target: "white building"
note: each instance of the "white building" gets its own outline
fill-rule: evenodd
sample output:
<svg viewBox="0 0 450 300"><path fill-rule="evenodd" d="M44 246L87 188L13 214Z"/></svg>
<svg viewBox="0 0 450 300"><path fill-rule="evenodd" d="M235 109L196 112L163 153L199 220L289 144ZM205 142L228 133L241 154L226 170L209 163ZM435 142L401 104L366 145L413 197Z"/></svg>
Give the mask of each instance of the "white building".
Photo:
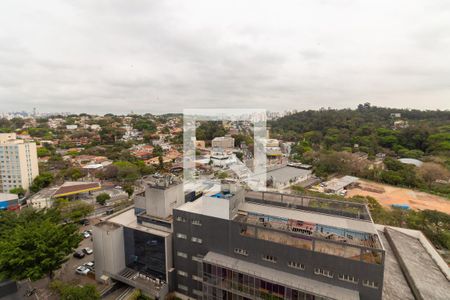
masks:
<svg viewBox="0 0 450 300"><path fill-rule="evenodd" d="M72 125L66 125L66 129L69 130L76 130L78 127L78 125L74 124Z"/></svg>
<svg viewBox="0 0 450 300"><path fill-rule="evenodd" d="M18 187L23 187L24 189L28 189L35 177L39 175L36 145L34 142L25 142L22 140L18 140L15 133L2 133L0 136L0 192L7 192L12 189Z"/></svg>
<svg viewBox="0 0 450 300"><path fill-rule="evenodd" d="M212 148L218 148L227 149L234 148L235 141L233 137L230 137L227 136L223 137L217 137L212 140Z"/></svg>

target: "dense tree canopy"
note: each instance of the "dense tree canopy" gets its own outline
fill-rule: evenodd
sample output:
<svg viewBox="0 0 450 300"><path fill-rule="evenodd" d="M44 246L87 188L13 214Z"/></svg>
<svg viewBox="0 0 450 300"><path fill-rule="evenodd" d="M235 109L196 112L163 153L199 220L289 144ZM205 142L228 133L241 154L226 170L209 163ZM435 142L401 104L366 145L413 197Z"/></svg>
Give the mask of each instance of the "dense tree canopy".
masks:
<svg viewBox="0 0 450 300"><path fill-rule="evenodd" d="M79 234L76 225L72 224L61 224L62 219L60 214L55 210L47 210L35 211L31 209L26 209L19 214L5 211L0 213L0 279L4 279L11 278L15 280L20 280L28 278L35 280L39 279L47 275L51 275L53 271L59 268L63 262L67 261L67 256L77 247L82 238Z"/></svg>
<svg viewBox="0 0 450 300"><path fill-rule="evenodd" d="M47 172L44 172L39 175L34 179L30 189L33 192L37 192L43 188L47 187L53 182L54 178L54 177L51 173Z"/></svg>
<svg viewBox="0 0 450 300"><path fill-rule="evenodd" d="M352 147L357 143L360 150L373 155L387 148L404 157L419 157L424 154L445 154L450 157L450 111L430 111L408 110L374 107L366 103L355 110L347 109L339 110L325 109L317 111L306 111L287 116L270 123L274 136L289 140L296 141L302 140L308 142L311 147L320 146L327 149L341 150L345 147ZM409 121L409 127L392 130L395 119L390 115L394 113L400 113L402 119Z"/></svg>
<svg viewBox="0 0 450 300"><path fill-rule="evenodd" d="M202 122L198 128L196 130L196 136L197 140L202 140L211 141L214 137L218 137L226 135L226 131L222 124L222 122L216 121L209 121L207 122Z"/></svg>

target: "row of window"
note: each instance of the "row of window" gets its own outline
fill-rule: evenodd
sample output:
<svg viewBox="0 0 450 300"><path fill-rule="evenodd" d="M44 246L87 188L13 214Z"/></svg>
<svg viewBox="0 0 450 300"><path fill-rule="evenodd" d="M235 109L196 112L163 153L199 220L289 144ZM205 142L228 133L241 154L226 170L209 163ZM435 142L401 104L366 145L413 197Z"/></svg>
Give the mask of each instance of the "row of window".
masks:
<svg viewBox="0 0 450 300"><path fill-rule="evenodd" d="M187 272L180 270L179 271L178 269L177 274L183 277L188 278L189 274ZM197 281L201 282L203 281L202 277L196 275L192 275L192 279Z"/></svg>
<svg viewBox="0 0 450 300"><path fill-rule="evenodd" d="M202 263L203 256L199 255L195 256L193 254L192 259L192 260L197 262ZM184 258L188 258L188 254L184 252L180 251L177 251L177 256Z"/></svg>
<svg viewBox="0 0 450 300"><path fill-rule="evenodd" d="M338 279L344 281L350 282L356 284L360 281L355 276L344 274L338 274ZM325 269L315 268L314 270L314 274L324 276L330 278L334 278L334 274L330 271ZM378 289L379 286L377 282L368 280L362 280L363 286Z"/></svg>
<svg viewBox="0 0 450 300"><path fill-rule="evenodd" d="M314 274L319 275L330 278L334 278L334 274L331 271L319 268L314 268ZM349 282L357 284L359 279L351 275L343 274L338 274L338 279L340 280ZM288 267L300 270L305 270L305 265L295 261L290 261L287 263ZM262 255L261 259L265 261L275 263L277 262L277 258L272 255ZM374 288L378 288L378 284L376 282L367 280L363 280L363 285L369 287ZM247 250L239 248L235 248L234 253L244 256L248 256L249 255Z"/></svg>
<svg viewBox="0 0 450 300"><path fill-rule="evenodd" d="M196 237L192 237L191 240L191 241L199 244L203 244L201 243L203 242L201 238ZM185 240L187 239L187 235L186 234L178 233L177 232L176 237L180 239L185 239Z"/></svg>
<svg viewBox="0 0 450 300"><path fill-rule="evenodd" d="M202 291L194 289L193 288L192 293L197 296L202 297L203 295ZM178 289L183 291L188 292L188 287L184 285L180 284L178 284Z"/></svg>
<svg viewBox="0 0 450 300"><path fill-rule="evenodd" d="M334 278L334 274L329 270L324 269L320 268L314 268L314 274L330 278ZM356 284L359 282L358 278L351 275L343 274L338 274L338 279L343 281L350 282ZM305 265L299 262L295 261L289 261L287 264L288 267L300 270L305 270ZM363 286L378 289L379 286L377 282L368 280L362 280ZM261 259L269 262L276 263L278 259L274 256L270 255L262 255ZM244 249L239 248L235 248L234 253L245 256L248 256L248 251ZM187 259L188 257L187 253L182 252L178 251L176 256L182 257ZM197 256L192 256L192 261L202 262L202 258ZM182 276L188 277L187 273L179 270L178 274ZM201 281L200 277L196 276L200 282ZM195 278L193 274L193 279L198 280Z"/></svg>
<svg viewBox="0 0 450 300"><path fill-rule="evenodd" d="M194 219L192 221L191 219L191 224L198 226L202 226L202 224L200 220ZM183 223L187 222L187 219L183 217L179 216L177 216L176 219L176 221L183 222Z"/></svg>

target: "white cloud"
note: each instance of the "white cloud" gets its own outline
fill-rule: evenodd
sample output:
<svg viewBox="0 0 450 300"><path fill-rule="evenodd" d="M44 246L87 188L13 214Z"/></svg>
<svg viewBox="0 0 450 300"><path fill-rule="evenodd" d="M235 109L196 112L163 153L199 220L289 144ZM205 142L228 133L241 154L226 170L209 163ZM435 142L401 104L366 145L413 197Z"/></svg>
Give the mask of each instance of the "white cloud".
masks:
<svg viewBox="0 0 450 300"><path fill-rule="evenodd" d="M357 1L322 0L284 1L214 1L80 0L76 1L50 0L33 1L3 0L0 5L0 111L29 110L35 106L40 111L105 112L157 112L178 111L191 107L266 108L270 110L303 109L326 107L353 107L366 100L376 105L430 109L450 109L450 7L445 0Z"/></svg>

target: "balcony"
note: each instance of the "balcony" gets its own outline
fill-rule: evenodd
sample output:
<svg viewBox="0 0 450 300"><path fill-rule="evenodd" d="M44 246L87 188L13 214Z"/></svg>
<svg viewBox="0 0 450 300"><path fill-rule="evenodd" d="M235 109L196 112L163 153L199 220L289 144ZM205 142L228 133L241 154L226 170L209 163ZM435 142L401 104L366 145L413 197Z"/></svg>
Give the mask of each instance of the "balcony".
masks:
<svg viewBox="0 0 450 300"><path fill-rule="evenodd" d="M359 233L337 228L325 227L327 231L323 231L323 227L319 224L313 224L292 220L283 220L266 216L254 215L239 215L235 217L234 221L241 223L240 235L244 236L281 244L307 250L346 258L373 264L383 264L384 258L384 251L378 238L378 236L366 233Z"/></svg>

